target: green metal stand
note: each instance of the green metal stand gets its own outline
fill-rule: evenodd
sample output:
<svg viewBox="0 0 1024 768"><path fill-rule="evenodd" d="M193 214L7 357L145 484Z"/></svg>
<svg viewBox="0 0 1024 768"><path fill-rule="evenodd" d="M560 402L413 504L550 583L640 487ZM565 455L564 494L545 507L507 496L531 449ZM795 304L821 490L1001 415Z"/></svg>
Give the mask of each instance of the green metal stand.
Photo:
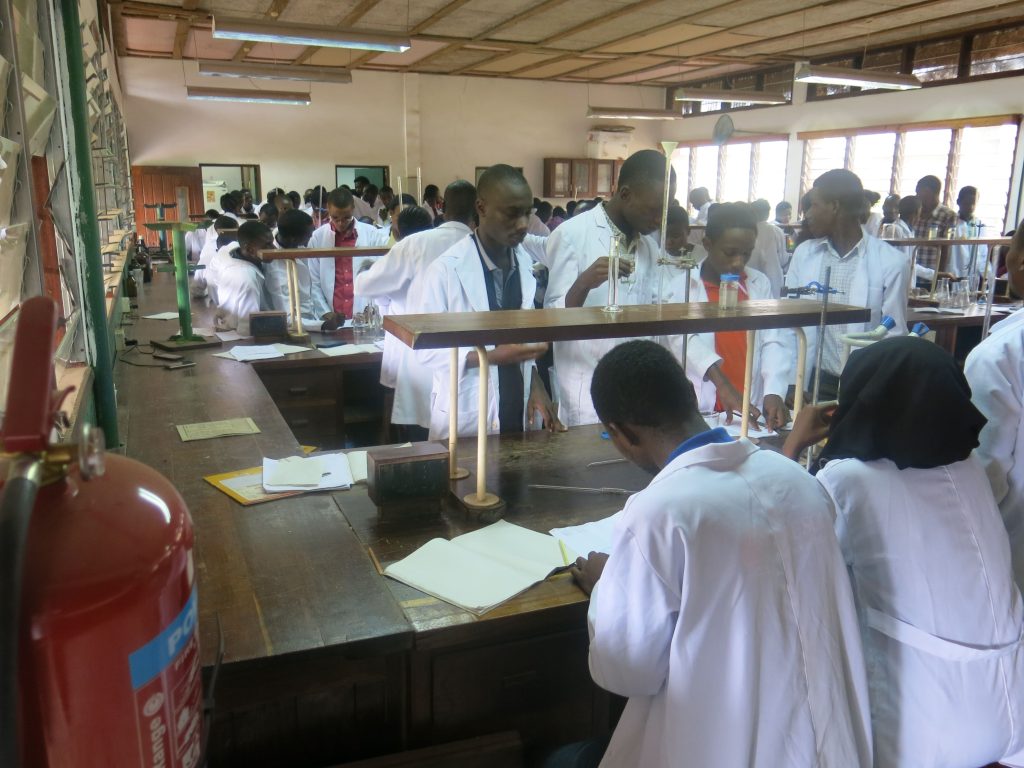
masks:
<svg viewBox="0 0 1024 768"><path fill-rule="evenodd" d="M157 348L173 350L218 346L222 343L215 337L204 337L194 333L192 324L188 278L189 270L183 233L199 228L197 224L184 222L165 222L146 223L146 228L160 233L171 232L173 241L173 258L180 329L179 333L172 336L166 341L151 341Z"/></svg>

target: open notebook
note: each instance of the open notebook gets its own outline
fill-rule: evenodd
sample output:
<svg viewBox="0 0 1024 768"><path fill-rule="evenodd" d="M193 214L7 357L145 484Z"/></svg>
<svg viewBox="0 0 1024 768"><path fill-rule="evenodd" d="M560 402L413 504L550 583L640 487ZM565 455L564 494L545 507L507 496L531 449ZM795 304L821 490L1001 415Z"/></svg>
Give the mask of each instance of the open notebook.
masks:
<svg viewBox="0 0 1024 768"><path fill-rule="evenodd" d="M499 522L449 540L433 539L402 560L387 567L383 573L388 576L475 614L482 614L513 597L545 578L555 570L575 561L577 553L567 549L564 553L557 539L504 521Z"/></svg>

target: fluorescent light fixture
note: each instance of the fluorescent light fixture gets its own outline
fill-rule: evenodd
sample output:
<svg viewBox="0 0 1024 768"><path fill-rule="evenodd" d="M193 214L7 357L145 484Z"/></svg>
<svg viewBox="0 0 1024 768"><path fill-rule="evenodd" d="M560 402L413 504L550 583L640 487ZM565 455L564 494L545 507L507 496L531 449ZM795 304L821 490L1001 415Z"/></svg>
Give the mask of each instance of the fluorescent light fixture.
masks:
<svg viewBox="0 0 1024 768"><path fill-rule="evenodd" d="M681 111L657 109L604 107L589 107L587 117L593 119L626 119L649 120L667 120L682 119Z"/></svg>
<svg viewBox="0 0 1024 768"><path fill-rule="evenodd" d="M674 101L695 102L741 102L755 104L784 104L789 102L784 93L750 90L719 90L681 87L674 90Z"/></svg>
<svg viewBox="0 0 1024 768"><path fill-rule="evenodd" d="M411 46L410 38L380 33L348 31L317 25L292 24L277 22L267 22L214 16L212 30L212 38L309 46L349 48L388 52L406 52Z"/></svg>
<svg viewBox="0 0 1024 768"><path fill-rule="evenodd" d="M199 64L199 74L204 75L243 78L309 81L345 84L353 82L349 69L300 65L282 65L226 61L228 62L201 60Z"/></svg>
<svg viewBox="0 0 1024 768"><path fill-rule="evenodd" d="M269 104L304 105L310 104L310 95L306 93L301 93L282 91L266 91L251 89L208 88L193 86L187 86L187 98L191 100L200 100L223 101Z"/></svg>
<svg viewBox="0 0 1024 768"><path fill-rule="evenodd" d="M813 65L805 62L797 65L794 79L799 82L850 86L864 88L906 90L921 88L922 83L916 76L908 74L897 74L849 68L832 67Z"/></svg>

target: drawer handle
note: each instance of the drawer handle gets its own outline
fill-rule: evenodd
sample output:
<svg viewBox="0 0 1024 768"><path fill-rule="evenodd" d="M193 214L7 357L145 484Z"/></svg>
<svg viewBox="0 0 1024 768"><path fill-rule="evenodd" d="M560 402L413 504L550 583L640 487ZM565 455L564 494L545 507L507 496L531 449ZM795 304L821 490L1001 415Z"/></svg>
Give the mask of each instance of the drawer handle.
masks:
<svg viewBox="0 0 1024 768"><path fill-rule="evenodd" d="M308 387L304 386L293 386L288 389L289 394L295 396L306 394L308 391Z"/></svg>

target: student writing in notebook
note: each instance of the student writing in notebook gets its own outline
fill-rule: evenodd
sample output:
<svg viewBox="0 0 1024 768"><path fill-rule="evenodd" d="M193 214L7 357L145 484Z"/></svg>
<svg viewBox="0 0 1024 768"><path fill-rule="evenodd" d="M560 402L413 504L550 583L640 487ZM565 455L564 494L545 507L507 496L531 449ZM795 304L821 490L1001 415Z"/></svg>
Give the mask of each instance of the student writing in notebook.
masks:
<svg viewBox="0 0 1024 768"><path fill-rule="evenodd" d="M583 591L589 591L590 670L595 681L605 689L630 698L601 763L607 767L747 766L751 768L870 767L871 743L866 684L857 619L847 571L832 527L832 508L822 488L794 463L743 440L732 440L722 428L709 430L698 412L693 390L671 352L651 342L637 339L614 348L597 365L590 389L595 409L619 452L655 476L648 487L628 500L616 529L610 555L579 558L574 574Z"/></svg>

